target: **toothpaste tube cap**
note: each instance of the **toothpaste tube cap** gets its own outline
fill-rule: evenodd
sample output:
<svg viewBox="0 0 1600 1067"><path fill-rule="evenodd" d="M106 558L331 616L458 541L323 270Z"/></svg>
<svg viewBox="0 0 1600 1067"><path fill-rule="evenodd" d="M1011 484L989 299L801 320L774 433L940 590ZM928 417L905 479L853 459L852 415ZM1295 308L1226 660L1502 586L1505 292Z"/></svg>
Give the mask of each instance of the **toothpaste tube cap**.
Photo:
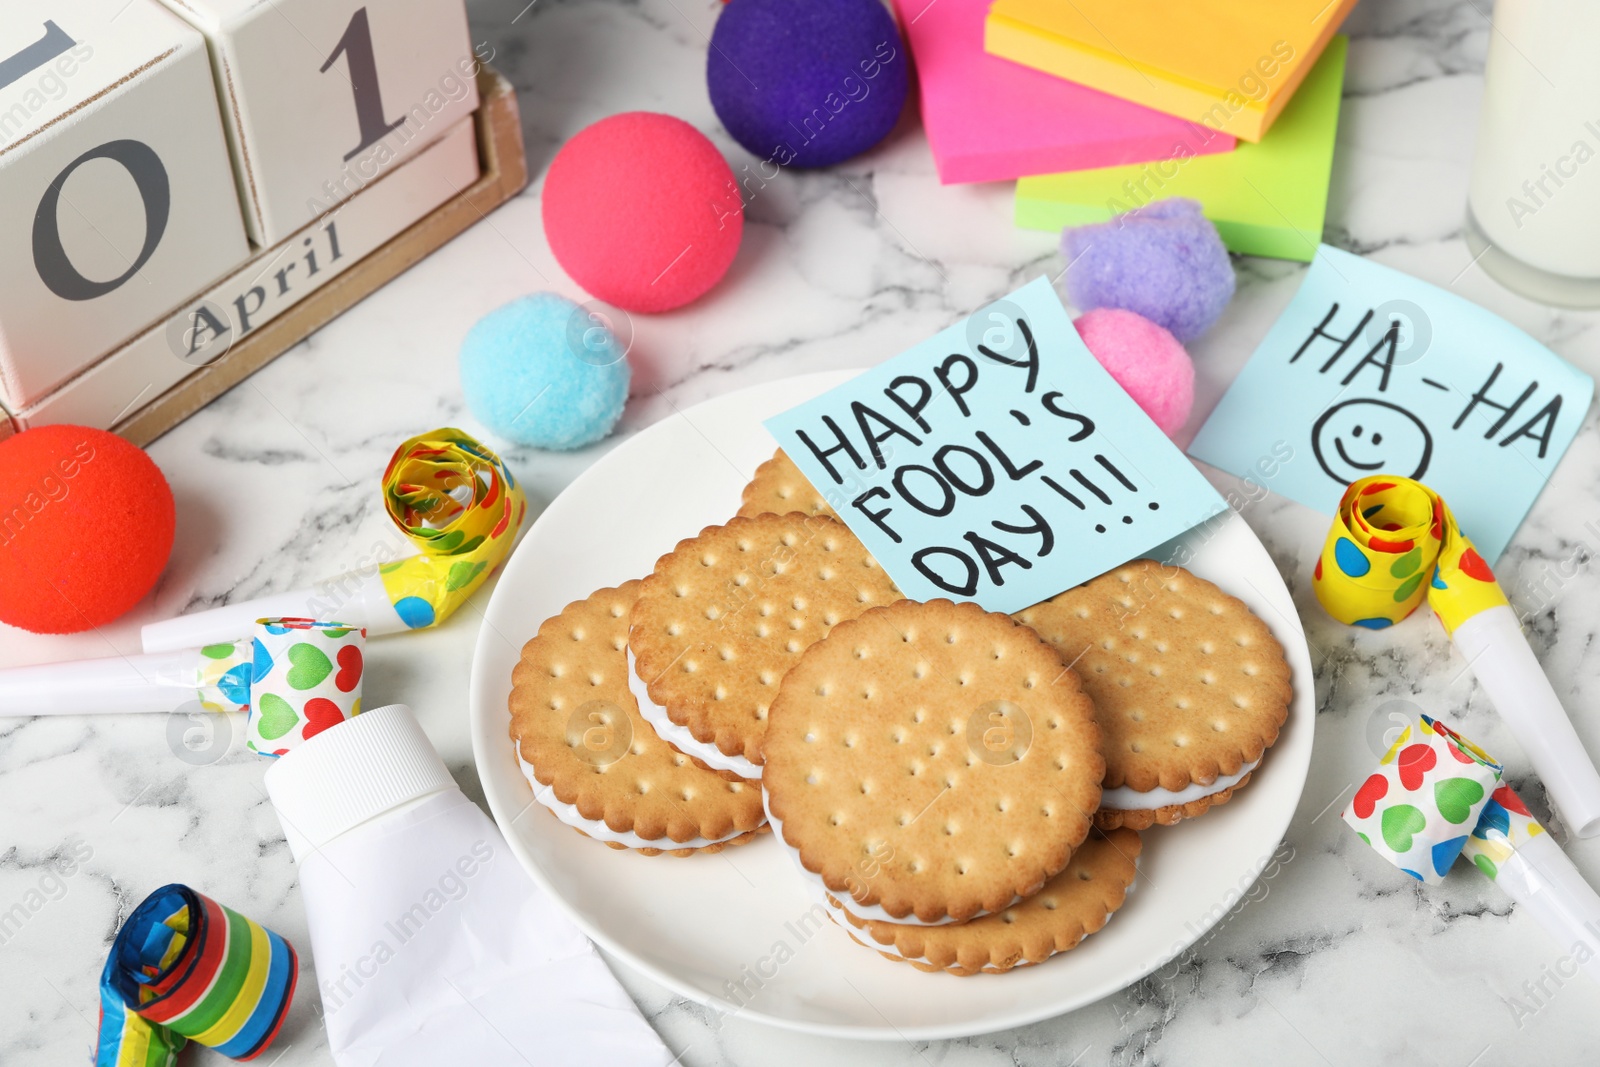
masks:
<svg viewBox="0 0 1600 1067"><path fill-rule="evenodd" d="M297 863L349 830L409 802L458 786L407 705L395 704L365 712L313 736L273 763L265 775L265 784Z"/></svg>

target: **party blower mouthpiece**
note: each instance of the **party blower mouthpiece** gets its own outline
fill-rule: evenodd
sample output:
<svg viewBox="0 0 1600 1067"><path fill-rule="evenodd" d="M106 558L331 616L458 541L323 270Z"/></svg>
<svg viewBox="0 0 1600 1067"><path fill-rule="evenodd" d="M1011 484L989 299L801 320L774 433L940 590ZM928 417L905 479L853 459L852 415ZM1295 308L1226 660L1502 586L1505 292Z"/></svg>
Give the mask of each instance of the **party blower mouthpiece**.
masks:
<svg viewBox="0 0 1600 1067"><path fill-rule="evenodd" d="M1502 765L1442 721L1423 715L1406 726L1373 773L1361 785L1342 817L1366 844L1405 873L1427 885L1437 885L1462 854L1542 925L1564 952L1571 952L1595 981L1600 982L1600 898L1511 788L1500 783Z"/></svg>
<svg viewBox="0 0 1600 1067"><path fill-rule="evenodd" d="M1562 820L1579 838L1600 834L1600 776L1521 631L1517 618L1489 567L1461 531L1443 499L1427 486L1408 478L1380 474L1353 482L1346 490L1313 575L1313 587L1324 608L1338 621L1371 629L1383 629L1405 618L1426 599L1537 772Z"/></svg>
<svg viewBox="0 0 1600 1067"><path fill-rule="evenodd" d="M251 681L251 643L249 639L219 643L200 648L0 669L0 715L19 716L140 713L168 714L188 710L226 712L249 710Z"/></svg>

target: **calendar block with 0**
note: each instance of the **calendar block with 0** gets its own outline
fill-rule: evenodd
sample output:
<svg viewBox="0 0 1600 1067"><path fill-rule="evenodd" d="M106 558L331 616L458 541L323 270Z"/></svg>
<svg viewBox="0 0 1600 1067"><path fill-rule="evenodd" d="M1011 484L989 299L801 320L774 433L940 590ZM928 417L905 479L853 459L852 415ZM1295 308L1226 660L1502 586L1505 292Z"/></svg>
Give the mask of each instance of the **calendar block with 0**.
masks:
<svg viewBox="0 0 1600 1067"><path fill-rule="evenodd" d="M0 364L0 400L14 411L42 397L246 257L248 250L202 37L152 0L8 0L0 10L0 205Z"/></svg>

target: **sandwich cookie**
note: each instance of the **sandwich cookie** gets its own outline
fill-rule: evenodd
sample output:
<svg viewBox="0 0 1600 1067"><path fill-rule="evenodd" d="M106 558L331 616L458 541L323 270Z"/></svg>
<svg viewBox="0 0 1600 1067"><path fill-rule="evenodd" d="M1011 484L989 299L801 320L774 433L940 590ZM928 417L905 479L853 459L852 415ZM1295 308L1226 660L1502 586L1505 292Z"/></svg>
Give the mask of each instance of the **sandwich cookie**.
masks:
<svg viewBox="0 0 1600 1067"><path fill-rule="evenodd" d="M660 739L640 715L629 687L626 646L629 616L643 582L630 581L617 588L600 590L545 622L524 648L513 676L510 734L536 801L567 825L614 848L685 856L747 842L764 824L760 785L703 765Z"/></svg>
<svg viewBox="0 0 1600 1067"><path fill-rule="evenodd" d="M1073 664L1094 702L1104 738L1107 769L1097 827L1144 829L1156 824L1171 825L1225 803L1246 784L1285 722L1292 693L1290 670L1281 647L1265 623L1240 601L1181 568L1141 558L1014 616L1056 648L1063 662Z"/></svg>
<svg viewBox="0 0 1600 1067"><path fill-rule="evenodd" d="M643 584L632 612L628 643L635 675L643 685L645 715L660 724L658 732L682 751L752 778L760 776L762 739L779 682L804 651L838 624L876 606L902 599L892 581L844 524L825 517L790 513L731 519L726 525L709 527L663 556Z"/></svg>
<svg viewBox="0 0 1600 1067"><path fill-rule="evenodd" d="M737 514L742 517L752 517L762 514L783 514L793 512L838 518L837 514L824 497L805 476L783 450L779 448L772 458L762 463L743 491L742 504Z"/></svg>
<svg viewBox="0 0 1600 1067"><path fill-rule="evenodd" d="M1137 874L1137 860L1143 845L1137 832L1123 828L1090 834L1065 867L1037 893L1002 911L954 926L922 927L861 919L830 897L829 903L853 940L895 962L907 962L925 972L943 971L962 976L1003 973L1017 967L1037 964L1077 946L1085 937L1100 930L1127 899Z"/></svg>
<svg viewBox="0 0 1600 1067"><path fill-rule="evenodd" d="M945 915L924 924L913 914L899 919L894 918L879 904L863 904L854 899L853 893L863 892L861 879L876 877L876 857L870 857L861 864L860 878L852 883L846 896L850 907L862 919L918 925L946 925L956 922L950 915ZM845 906L830 892L820 876L806 869L801 862L799 852L782 838L782 821L773 816L769 806L766 811L768 826L791 859L814 900L834 910L845 910ZM975 916L988 915L989 911L979 911Z"/></svg>
<svg viewBox="0 0 1600 1067"><path fill-rule="evenodd" d="M1064 867L1084 839L1099 803L1104 764L1093 708L1076 675L1030 630L973 605L937 600L926 603L901 601L841 624L803 655L782 681L765 738L763 782L768 810L781 824L781 838L829 891L864 917L874 905L894 923L964 922L985 912L997 912L1036 892Z"/></svg>

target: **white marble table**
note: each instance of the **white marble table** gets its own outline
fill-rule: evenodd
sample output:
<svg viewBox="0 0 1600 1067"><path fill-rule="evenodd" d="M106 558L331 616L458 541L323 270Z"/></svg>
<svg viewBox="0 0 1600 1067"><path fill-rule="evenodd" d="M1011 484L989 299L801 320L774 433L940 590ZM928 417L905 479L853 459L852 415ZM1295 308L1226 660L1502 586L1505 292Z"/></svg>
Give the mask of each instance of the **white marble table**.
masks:
<svg viewBox="0 0 1600 1067"><path fill-rule="evenodd" d="M812 1040L713 1015L617 965L619 976L684 1064L1361 1064L1386 1061L1444 1065L1593 1062L1600 987L1562 974L1562 954L1487 881L1462 871L1427 892L1375 860L1336 819L1340 805L1371 765L1390 699L1449 714L1493 751L1508 754L1511 781L1542 809L1543 791L1439 628L1421 620L1380 635L1339 627L1319 611L1308 578L1327 520L1270 496L1243 507L1295 594L1313 650L1318 719L1313 769L1275 871L1176 965L1088 1009L1026 1029L931 1045ZM357 564L384 532L373 479L396 442L441 423L481 430L464 408L453 365L460 338L480 314L529 289L576 290L555 265L540 234L538 176L562 140L607 113L640 108L670 111L707 130L737 165L748 157L719 130L703 89L704 42L719 6L714 0L484 0L472 3L473 31L519 88L534 184L519 198L157 442L151 451L177 492L180 530L172 564L153 597L115 627L65 640L0 631L0 665L136 651L139 623L231 599L293 588ZM163 717L0 721L0 1062L12 1067L78 1062L93 1043L99 972L111 934L143 894L165 881L188 881L306 945L306 925L292 862L236 723L200 755L180 759ZM1030 278L1064 268L1051 237L1011 227L1009 186L940 188L918 125L909 119L880 150L826 173L784 174L750 197L745 241L728 280L687 311L635 320L635 389L618 439L576 455L508 452L538 511L612 443L711 394L804 371L866 364L896 352ZM1461 224L1486 39L1488 4L1467 0L1367 0L1347 24L1352 39L1326 239L1454 290L1500 313L1594 375L1600 372L1600 316L1553 310L1509 295L1470 264ZM1600 579L1591 566L1600 549L1600 451L1591 417L1498 568L1520 609L1534 612L1533 642L1592 752L1600 752ZM372 643L367 704L411 703L467 793L481 797L468 743L465 682L480 618L468 608L439 630ZM1240 292L1220 324L1193 348L1200 379L1196 426L1295 289L1302 265L1239 260ZM293 1067L331 1063L310 996L302 995L269 1063ZM1590 881L1600 884L1600 842L1566 843ZM80 857L71 877L52 878L53 862ZM197 1050L188 1063L223 1062Z"/></svg>

